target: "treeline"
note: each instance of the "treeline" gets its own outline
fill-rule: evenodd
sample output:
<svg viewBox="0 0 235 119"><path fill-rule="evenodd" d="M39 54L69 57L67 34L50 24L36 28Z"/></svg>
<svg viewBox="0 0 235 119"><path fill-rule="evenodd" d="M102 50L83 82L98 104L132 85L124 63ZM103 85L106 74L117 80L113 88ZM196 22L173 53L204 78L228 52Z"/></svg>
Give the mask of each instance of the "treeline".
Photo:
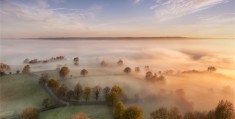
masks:
<svg viewBox="0 0 235 119"><path fill-rule="evenodd" d="M200 112L201 111L188 112L184 114L181 113L178 108L174 107L175 108L168 109L164 107L159 108L150 114L150 119L235 119L235 116L234 107L232 103L228 101L221 100L218 104L216 108L213 110L208 111L204 111Z"/></svg>
<svg viewBox="0 0 235 119"><path fill-rule="evenodd" d="M41 60L37 59L33 59L31 60L28 58L26 58L23 62L23 63L34 64L43 63L47 63L57 61L65 60L66 58L63 56L55 56L57 57L52 57L49 59Z"/></svg>

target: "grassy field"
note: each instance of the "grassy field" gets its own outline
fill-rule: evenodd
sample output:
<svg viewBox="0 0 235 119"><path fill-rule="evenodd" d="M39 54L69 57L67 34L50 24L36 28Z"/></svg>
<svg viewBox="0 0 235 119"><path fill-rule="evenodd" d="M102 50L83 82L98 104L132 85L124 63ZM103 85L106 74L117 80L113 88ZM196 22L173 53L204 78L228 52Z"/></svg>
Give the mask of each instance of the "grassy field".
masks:
<svg viewBox="0 0 235 119"><path fill-rule="evenodd" d="M40 113L40 118L38 119L68 119L73 115L78 114L76 113L82 112L86 113L90 118L95 119L111 119L113 118L111 114L111 113L106 105L102 106L94 105L88 105L86 106L71 106L67 107L59 108L44 112Z"/></svg>
<svg viewBox="0 0 235 119"><path fill-rule="evenodd" d="M20 113L22 110L23 109L30 106L40 108L42 107L42 100L46 98L49 98L49 96L45 91L39 84L38 86L38 77L33 75L21 74L11 74L13 75L8 75L0 77L0 117L16 114Z"/></svg>

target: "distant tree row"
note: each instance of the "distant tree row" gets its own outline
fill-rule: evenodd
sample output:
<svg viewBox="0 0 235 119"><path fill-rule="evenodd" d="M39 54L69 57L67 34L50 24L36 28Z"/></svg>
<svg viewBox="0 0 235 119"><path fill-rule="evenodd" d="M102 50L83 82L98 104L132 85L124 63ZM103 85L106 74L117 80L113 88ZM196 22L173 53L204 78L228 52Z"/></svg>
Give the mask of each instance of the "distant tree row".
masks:
<svg viewBox="0 0 235 119"><path fill-rule="evenodd" d="M211 110L207 112L197 112L199 111L192 112L188 112L183 115L177 108L172 108L169 110L166 108L162 107L156 110L150 114L151 119L234 119L235 117L234 107L232 103L227 101L223 101L223 100L219 102L217 106L214 110Z"/></svg>
<svg viewBox="0 0 235 119"><path fill-rule="evenodd" d="M53 57L49 59L44 60L40 60L36 59L31 60L28 58L27 58L22 62L26 63L31 64L43 63L47 63L57 61L65 60L66 58L63 56L56 56L58 57Z"/></svg>
<svg viewBox="0 0 235 119"><path fill-rule="evenodd" d="M132 69L129 67L125 67L127 68L124 68L123 73L124 71L127 75L128 74L132 72ZM139 67L135 67L135 70L133 70L137 73L141 72L140 71L140 68Z"/></svg>
<svg viewBox="0 0 235 119"><path fill-rule="evenodd" d="M100 63L100 65L104 67L109 65L108 64L105 60L104 61L103 59ZM119 66L123 66L124 64L123 59L122 61L121 59L117 61L117 65Z"/></svg>
<svg viewBox="0 0 235 119"><path fill-rule="evenodd" d="M145 79L148 81L154 82L155 81L162 83L165 83L165 77L163 75L157 76L157 75L155 72L154 75L151 71L147 71L149 72L146 72Z"/></svg>

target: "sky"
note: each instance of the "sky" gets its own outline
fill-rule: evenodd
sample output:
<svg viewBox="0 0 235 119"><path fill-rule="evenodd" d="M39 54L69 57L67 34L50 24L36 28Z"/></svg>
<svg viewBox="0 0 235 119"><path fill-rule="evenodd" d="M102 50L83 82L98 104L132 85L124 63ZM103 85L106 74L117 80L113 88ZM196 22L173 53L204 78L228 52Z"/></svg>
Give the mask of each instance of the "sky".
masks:
<svg viewBox="0 0 235 119"><path fill-rule="evenodd" d="M214 38L235 38L235 0L0 0L0 38L27 38L50 37L153 37L174 36L191 37Z"/></svg>

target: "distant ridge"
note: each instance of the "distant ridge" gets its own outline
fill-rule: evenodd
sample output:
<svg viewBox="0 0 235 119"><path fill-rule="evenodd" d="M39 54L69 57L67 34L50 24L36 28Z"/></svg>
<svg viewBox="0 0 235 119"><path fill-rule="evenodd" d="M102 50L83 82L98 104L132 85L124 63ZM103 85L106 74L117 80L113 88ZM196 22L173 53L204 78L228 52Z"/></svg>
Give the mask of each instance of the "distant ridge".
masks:
<svg viewBox="0 0 235 119"><path fill-rule="evenodd" d="M86 40L84 39L91 40L129 40L127 39L132 40L148 39L190 39L188 38L193 39L189 37L50 37L46 38L46 37L44 38L25 38L28 39L35 39L50 40L67 40L65 39L72 40Z"/></svg>

